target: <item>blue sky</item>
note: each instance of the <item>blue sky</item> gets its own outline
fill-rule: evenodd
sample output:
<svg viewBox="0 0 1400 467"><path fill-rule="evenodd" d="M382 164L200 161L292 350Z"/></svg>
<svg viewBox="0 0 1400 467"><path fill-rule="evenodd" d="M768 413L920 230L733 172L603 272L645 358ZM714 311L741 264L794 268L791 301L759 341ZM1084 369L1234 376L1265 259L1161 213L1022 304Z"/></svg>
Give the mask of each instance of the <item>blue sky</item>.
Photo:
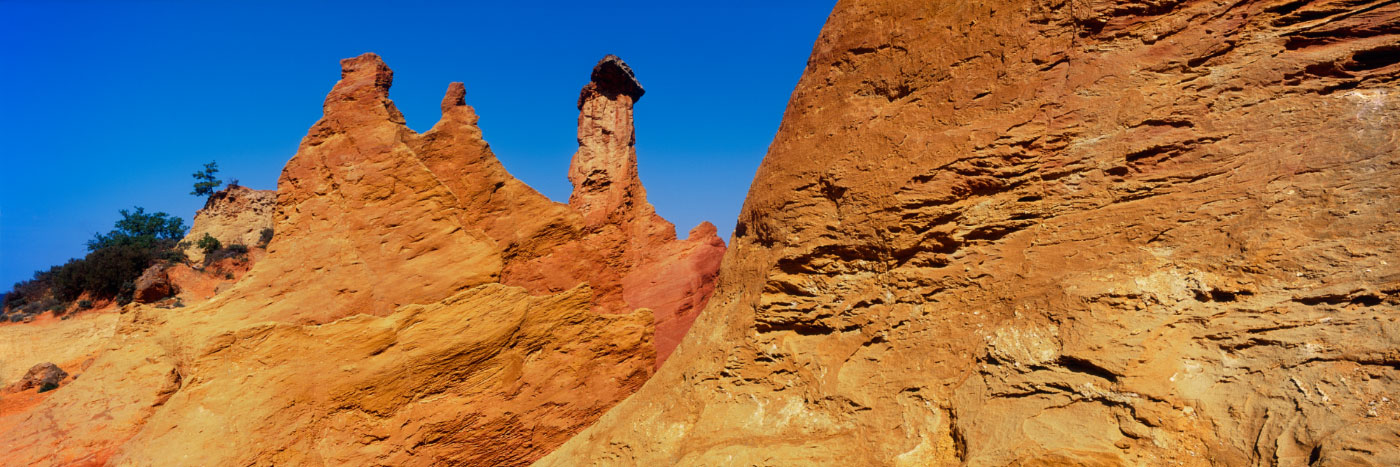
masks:
<svg viewBox="0 0 1400 467"><path fill-rule="evenodd" d="M270 190L309 127L320 117L321 102L339 76L338 60L371 51L380 54L396 73L391 95L413 129L424 132L440 117L438 106L449 81L465 81L468 103L477 109L486 138L511 173L554 200L565 201L570 190L565 171L576 146L576 98L594 63L606 53L618 54L634 68L647 93L635 109L640 172L653 205L684 234L693 225L709 219L728 237L756 169L778 127L783 110L834 1L584 2L456 2L448 6L421 2L205 2L0 2L0 88L7 94L0 108L0 149L4 178L0 183L0 291L40 270L84 254L84 243L93 233L109 231L120 209L139 206L191 219L204 200L190 195L192 173L207 161L218 160L222 178L238 178L245 186Z"/></svg>

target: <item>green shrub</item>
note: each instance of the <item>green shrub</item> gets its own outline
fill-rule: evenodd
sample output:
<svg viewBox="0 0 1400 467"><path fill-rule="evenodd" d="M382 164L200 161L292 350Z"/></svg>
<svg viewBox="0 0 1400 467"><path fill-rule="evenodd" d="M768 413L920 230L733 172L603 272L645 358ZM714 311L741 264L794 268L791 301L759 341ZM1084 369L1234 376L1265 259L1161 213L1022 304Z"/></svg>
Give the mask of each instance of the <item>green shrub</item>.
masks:
<svg viewBox="0 0 1400 467"><path fill-rule="evenodd" d="M134 298L135 286L134 281L129 281L122 284L115 298L118 305L125 305L131 302Z"/></svg>
<svg viewBox="0 0 1400 467"><path fill-rule="evenodd" d="M87 242L88 253L83 259L74 259L45 271L36 271L33 279L15 284L14 291L4 297L4 308L14 321L18 315L32 315L48 310L60 311L68 309L70 304L85 293L94 298L116 298L121 305L129 302L134 292L134 282L145 269L159 260L174 261L187 261L182 251L174 251L179 239L184 236L186 230L182 219L162 212L147 213L139 206L131 210L120 210L122 219L115 222L114 229L106 234L95 234L93 239ZM84 299L77 304L82 309L90 308L93 302Z"/></svg>
<svg viewBox="0 0 1400 467"><path fill-rule="evenodd" d="M216 239L207 233L197 241L196 246L203 251L206 255L211 254L222 247L221 243Z"/></svg>
<svg viewBox="0 0 1400 467"><path fill-rule="evenodd" d="M135 207L134 211L120 210L121 220L116 221L113 230L106 234L94 234L94 238L86 243L90 252L113 246L131 244L148 247L164 241L177 241L184 236L186 229L181 218L172 216L162 212L147 214L142 207Z"/></svg>
<svg viewBox="0 0 1400 467"><path fill-rule="evenodd" d="M94 305L92 301L84 299L79 301L77 305L79 309L84 309L84 310L93 308Z"/></svg>
<svg viewBox="0 0 1400 467"><path fill-rule="evenodd" d="M247 256L248 250L247 246L240 244L232 244L225 247L207 252L204 258L203 268L222 260L230 258L236 259L240 262L247 260Z"/></svg>
<svg viewBox="0 0 1400 467"><path fill-rule="evenodd" d="M41 393L53 390L58 388L59 386L52 382L46 382L38 388L38 392Z"/></svg>
<svg viewBox="0 0 1400 467"><path fill-rule="evenodd" d="M178 245L177 246L169 250L162 252L159 256L159 260L171 263L187 263L189 259L183 248Z"/></svg>
<svg viewBox="0 0 1400 467"><path fill-rule="evenodd" d="M55 266L46 271L36 271L30 280L22 281L14 284L11 292L5 294L3 303L0 307L12 313L21 313L36 312L48 309L53 298L52 289L52 280L54 273L61 267Z"/></svg>
<svg viewBox="0 0 1400 467"><path fill-rule="evenodd" d="M165 241L149 246L143 246L139 244L122 244L106 247L90 253L82 260L72 260L61 268L53 278L54 294L59 300L70 301L75 300L85 291L96 297L117 297L119 302L124 304L123 297L128 299L134 291L134 280L167 249L174 246L174 242Z"/></svg>
<svg viewBox="0 0 1400 467"><path fill-rule="evenodd" d="M260 235L259 242L258 246L264 248L269 244L274 235L274 230L271 228L265 228L261 230Z"/></svg>

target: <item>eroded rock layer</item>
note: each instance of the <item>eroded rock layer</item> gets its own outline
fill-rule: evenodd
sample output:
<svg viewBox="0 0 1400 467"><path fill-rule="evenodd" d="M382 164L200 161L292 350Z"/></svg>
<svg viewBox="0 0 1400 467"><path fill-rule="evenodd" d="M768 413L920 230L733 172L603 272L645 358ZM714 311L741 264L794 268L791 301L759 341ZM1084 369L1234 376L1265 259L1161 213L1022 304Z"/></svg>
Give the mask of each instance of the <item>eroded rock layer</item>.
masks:
<svg viewBox="0 0 1400 467"><path fill-rule="evenodd" d="M1397 464L1400 456L1400 251L1400 3L1378 1L934 2L842 0L828 21L747 200L714 298L669 363L636 394L543 461L543 465L778 465L811 463L837 465L1122 465Z"/></svg>
<svg viewBox="0 0 1400 467"><path fill-rule="evenodd" d="M724 246L708 222L678 241L672 225L654 214L637 179L633 147L579 138L590 163L620 169L614 183L625 202L582 209L550 201L508 174L483 139L460 82L449 86L439 124L421 135L407 128L387 94L393 74L376 55L342 60L342 78L326 99L323 117L311 130L279 179L271 243L250 253L257 260L229 291L191 283L179 302L162 308L136 304L121 308L118 329L78 379L13 411L0 411L0 441L6 462L20 465L71 464L166 465L518 465L538 459L640 387L683 334L712 292ZM632 94L601 92L579 121L606 119L611 131L631 131ZM606 66L627 68L609 56Z"/></svg>

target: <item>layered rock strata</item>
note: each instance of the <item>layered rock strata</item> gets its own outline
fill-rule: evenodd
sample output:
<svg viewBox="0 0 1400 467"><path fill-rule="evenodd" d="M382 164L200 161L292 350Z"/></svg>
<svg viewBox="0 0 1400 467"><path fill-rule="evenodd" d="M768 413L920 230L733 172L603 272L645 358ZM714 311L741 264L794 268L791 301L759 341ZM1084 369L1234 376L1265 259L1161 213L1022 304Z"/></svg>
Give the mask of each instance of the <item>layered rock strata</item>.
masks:
<svg viewBox="0 0 1400 467"><path fill-rule="evenodd" d="M948 2L842 0L825 26L744 206L716 295L670 362L637 393L541 463L545 465L955 465L1383 465L1400 463L1400 250L1400 5L1384 1Z"/></svg>
<svg viewBox="0 0 1400 467"><path fill-rule="evenodd" d="M598 145L587 165L630 166L627 204L586 211L550 201L508 174L484 141L461 82L449 85L440 122L422 135L409 130L388 95L393 74L376 55L342 60L342 77L325 101L323 118L315 124L279 179L272 240L264 256L230 289L202 302L164 309L134 304L123 308L116 336L79 379L22 413L0 416L0 445L8 446L7 459L18 464L243 465L255 464L342 465L517 465L536 460L641 386L708 299L724 248L711 225L702 224L684 241L676 239L673 226L655 215L637 181L633 146ZM633 101L603 92L597 112L630 109ZM630 113L611 128L631 131ZM592 224L586 217L600 213L610 221ZM580 121L597 117L585 106ZM595 79L594 89L613 89Z"/></svg>

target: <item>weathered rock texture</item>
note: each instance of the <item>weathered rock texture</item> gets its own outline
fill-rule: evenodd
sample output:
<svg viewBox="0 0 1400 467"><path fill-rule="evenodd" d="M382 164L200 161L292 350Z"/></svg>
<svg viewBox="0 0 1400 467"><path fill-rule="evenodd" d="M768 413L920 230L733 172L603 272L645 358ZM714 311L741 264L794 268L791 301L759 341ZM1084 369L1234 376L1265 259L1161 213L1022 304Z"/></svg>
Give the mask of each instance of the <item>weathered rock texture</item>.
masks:
<svg viewBox="0 0 1400 467"><path fill-rule="evenodd" d="M191 261L198 262L203 260L204 253L197 245L198 241L207 234L218 240L224 245L242 244L251 248L262 244L262 230L273 228L273 217L276 204L276 190L255 190L241 186L230 186L209 196L204 207L196 213L191 229L183 241L188 245L185 251Z"/></svg>
<svg viewBox="0 0 1400 467"><path fill-rule="evenodd" d="M342 80L325 100L325 117L315 125L284 171L279 186L277 235L269 246L270 255L261 270L282 272L256 275L241 291L277 299L259 312L282 319L319 324L357 313L384 315L402 304L435 302L465 288L492 282L521 286L536 294L558 293L587 282L595 292L594 307L601 311L623 313L650 307L665 335L684 332L710 293L724 247L712 228L702 224L687 241L677 241L674 226L655 214L637 177L631 108L640 91L616 92L616 69L628 69L617 57L607 57L593 70L594 81L585 88L580 117L580 148L569 171L577 186L571 200L603 198L607 202L559 204L549 200L507 173L485 142L460 82L450 86L442 104L443 117L430 131L418 135L408 128L387 95L393 74L377 56L367 55L344 61ZM295 274L306 257L324 258L317 275ZM579 173L606 172L587 183L574 177ZM664 358L675 344L658 348Z"/></svg>
<svg viewBox="0 0 1400 467"><path fill-rule="evenodd" d="M579 119L630 136L625 146L580 137L581 152L591 158L573 165L621 168L611 184L625 191L625 203L581 209L549 200L508 174L484 141L460 82L449 86L440 122L422 135L409 130L387 95L393 72L373 53L342 61L342 78L325 100L324 112L283 172L277 192L273 238L262 258L232 287L199 304L187 293L191 306L162 309L138 305L123 307L118 334L79 379L21 414L0 416L0 445L14 464L108 463L138 465L517 465L538 459L640 387L703 306L713 288L724 246L709 223L698 226L685 241L677 240L673 226L654 214L636 177L630 114L635 95L607 93L611 84L595 81L600 93ZM600 66L626 67L613 57Z"/></svg>
<svg viewBox="0 0 1400 467"><path fill-rule="evenodd" d="M73 364L87 358L100 351L114 335L118 320L116 314L96 310L72 315L65 319L59 319L48 316L31 323L0 326L0 369L0 387L17 382L32 366L46 362L51 362L70 369L76 368Z"/></svg>
<svg viewBox="0 0 1400 467"><path fill-rule="evenodd" d="M495 284L474 288L430 305L412 305L384 318L361 315L318 326L267 323L214 336L183 369L176 362L177 375L195 375L178 386L114 460L114 464L165 465L190 450L222 464L429 465L509 465L535 459L580 429L579 421L590 421L638 388L651 373L653 354L647 335L649 321L643 312L621 317L600 316L589 310L590 293L586 287L544 297L531 297L522 290ZM235 385L222 375L235 367L241 374ZM142 311L151 316L166 310Z"/></svg>
<svg viewBox="0 0 1400 467"><path fill-rule="evenodd" d="M171 265L162 263L153 265L145 270L136 280L134 284L135 288L133 299L141 303L152 303L174 295L179 292L179 288L172 281L170 275Z"/></svg>
<svg viewBox="0 0 1400 467"><path fill-rule="evenodd" d="M1400 251L1400 4L1379 1L933 2L842 0L828 20L746 202L714 299L668 364L636 394L543 461L542 465L927 465L1400 464Z"/></svg>
<svg viewBox="0 0 1400 467"><path fill-rule="evenodd" d="M68 378L69 374L53 363L45 362L31 367L20 380L5 389L10 392L17 392L34 389L45 391L57 388L62 381Z"/></svg>

